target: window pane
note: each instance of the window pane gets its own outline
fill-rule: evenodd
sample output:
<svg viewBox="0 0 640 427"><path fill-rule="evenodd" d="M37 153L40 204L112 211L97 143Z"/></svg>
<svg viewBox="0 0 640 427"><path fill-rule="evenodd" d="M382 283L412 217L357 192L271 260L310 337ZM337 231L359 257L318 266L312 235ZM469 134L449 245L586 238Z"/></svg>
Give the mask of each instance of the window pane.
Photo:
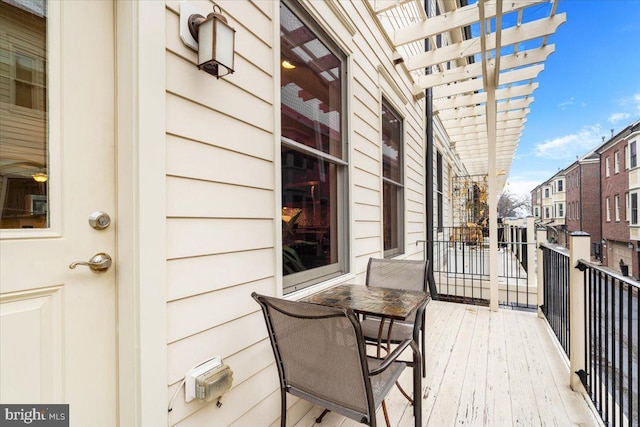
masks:
<svg viewBox="0 0 640 427"><path fill-rule="evenodd" d="M281 150L282 168L282 227L284 294L347 272L347 231L345 222L347 201L347 165L331 160L335 158L346 161L342 113L345 57L308 15L293 2L280 2L281 30L281 120L282 146Z"/></svg>
<svg viewBox="0 0 640 427"><path fill-rule="evenodd" d="M401 219L401 212L400 208L401 202L401 188L386 181L383 185L383 203L384 217L383 221L384 237L384 246L385 256L401 253L400 242L401 242L400 235L399 226Z"/></svg>
<svg viewBox="0 0 640 427"><path fill-rule="evenodd" d="M342 158L342 126L341 122L342 106L341 80L342 66L341 60L285 5L281 5L281 116L282 136L336 157Z"/></svg>
<svg viewBox="0 0 640 427"><path fill-rule="evenodd" d="M398 183L402 183L402 123L400 117L392 110L383 104L382 109L382 126L383 176Z"/></svg>
<svg viewBox="0 0 640 427"><path fill-rule="evenodd" d="M331 264L338 263L337 238L338 214L336 197L337 191L337 166L312 156L290 149L282 149L282 216L283 238L283 274L287 275Z"/></svg>
<svg viewBox="0 0 640 427"><path fill-rule="evenodd" d="M6 130L0 140L0 229L30 228L48 228L48 144L46 102L46 54L47 34L46 1L33 0L28 2L0 2L0 28L4 29L0 42L0 57L5 59L0 63L0 129Z"/></svg>

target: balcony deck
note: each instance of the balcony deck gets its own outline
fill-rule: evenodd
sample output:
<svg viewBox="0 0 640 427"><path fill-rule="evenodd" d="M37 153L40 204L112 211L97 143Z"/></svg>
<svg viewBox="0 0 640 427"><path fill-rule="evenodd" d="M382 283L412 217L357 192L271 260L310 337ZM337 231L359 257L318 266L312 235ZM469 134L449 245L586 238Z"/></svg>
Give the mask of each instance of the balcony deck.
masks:
<svg viewBox="0 0 640 427"><path fill-rule="evenodd" d="M568 363L561 353L544 321L538 318L535 313L502 309L492 314L488 308L433 301L427 306L427 371L423 383L423 425L440 427L457 425L490 426L524 425L529 426L602 426L584 398L571 390L568 384ZM413 426L412 408L398 390L394 389L386 400L392 426ZM315 406L296 426L301 427L355 426L360 424L329 412L320 425L314 421L322 409ZM401 378L405 390L411 390L411 372L408 368ZM385 426L382 410L377 413L378 425Z"/></svg>

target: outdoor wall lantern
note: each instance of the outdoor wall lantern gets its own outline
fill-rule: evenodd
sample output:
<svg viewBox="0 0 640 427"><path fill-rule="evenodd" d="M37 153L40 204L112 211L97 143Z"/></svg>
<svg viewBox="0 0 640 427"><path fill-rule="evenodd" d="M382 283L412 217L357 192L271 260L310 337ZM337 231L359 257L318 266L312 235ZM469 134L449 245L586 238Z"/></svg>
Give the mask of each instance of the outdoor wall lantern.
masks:
<svg viewBox="0 0 640 427"><path fill-rule="evenodd" d="M214 5L213 12L209 13L206 18L200 13L192 13L195 8L183 1L181 5L181 36L184 42L198 52L197 67L218 78L225 76L234 72L235 29L228 25L227 20L222 14L219 5ZM190 36L186 35L185 26Z"/></svg>

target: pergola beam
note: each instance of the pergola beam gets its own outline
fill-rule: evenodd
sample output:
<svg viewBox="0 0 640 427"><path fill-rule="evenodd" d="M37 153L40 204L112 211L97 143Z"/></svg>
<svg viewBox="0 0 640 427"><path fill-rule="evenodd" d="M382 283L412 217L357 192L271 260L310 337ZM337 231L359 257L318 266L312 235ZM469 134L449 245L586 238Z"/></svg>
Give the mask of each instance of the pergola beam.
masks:
<svg viewBox="0 0 640 427"><path fill-rule="evenodd" d="M486 92L476 94L453 97L449 99L439 99L433 101L435 109L440 110L483 104L487 103L487 96ZM509 88L496 90L496 101L521 97L530 95L538 88L539 84L537 83L531 83L523 85L515 86Z"/></svg>
<svg viewBox="0 0 640 427"><path fill-rule="evenodd" d="M451 138L462 135L482 133L487 131L486 119L485 122L479 124L462 126L458 127L448 128L447 132ZM497 130L501 130L512 129L517 128L523 130L524 123L526 122L526 119L518 119L514 120L497 121L497 125L496 123Z"/></svg>
<svg viewBox="0 0 640 427"><path fill-rule="evenodd" d="M441 72L420 76L414 88L414 94L418 91L445 84L453 83L475 78L482 75L482 68L481 63L474 63ZM547 45L547 46L536 48L510 55L502 57L501 62L501 71L517 68L544 62L549 55L555 51L555 45Z"/></svg>
<svg viewBox="0 0 640 427"><path fill-rule="evenodd" d="M476 116L483 116L487 113L484 105L477 105L470 107L461 107L457 109L449 109L436 111L436 115L438 115L442 121L455 120L465 118L472 118ZM497 112L504 112L525 110L528 113L531 110L527 109L534 99L533 97L526 97L528 98L512 99L497 103Z"/></svg>
<svg viewBox="0 0 640 427"><path fill-rule="evenodd" d="M482 52L481 43L478 43L479 38L472 38L452 45L418 54L406 60L405 64L408 70L413 71L452 61L462 57L471 56ZM502 31L502 36L501 47L507 46L542 37L547 36L554 33L560 25L566 21L566 14L562 13L551 17L541 19ZM486 50L496 50L496 37L494 32L486 36Z"/></svg>
<svg viewBox="0 0 640 427"><path fill-rule="evenodd" d="M459 28L471 25L480 21L478 4L472 4L453 11L436 16L395 31L392 37L395 46L400 46L409 43L425 39ZM529 7L543 2L545 0L532 0L526 1L520 0L507 3L503 7L503 13L508 13ZM485 7L485 18L493 18L496 14L496 1L494 0L487 3Z"/></svg>
<svg viewBox="0 0 640 427"><path fill-rule="evenodd" d="M475 116L464 116L460 118L442 120L444 126L448 129L453 129L466 126L470 126L483 124L487 123L483 115L477 115ZM523 119L527 116L530 111L528 108L515 111L509 111L497 113L497 119L499 123L505 121Z"/></svg>
<svg viewBox="0 0 640 427"><path fill-rule="evenodd" d="M482 79L474 79L466 81L433 88L433 98L436 99L472 92L476 92L483 89L484 84ZM529 80L536 78L540 72L544 70L544 65L540 64L511 71L502 72L499 76L499 81L498 85L506 85L522 81Z"/></svg>

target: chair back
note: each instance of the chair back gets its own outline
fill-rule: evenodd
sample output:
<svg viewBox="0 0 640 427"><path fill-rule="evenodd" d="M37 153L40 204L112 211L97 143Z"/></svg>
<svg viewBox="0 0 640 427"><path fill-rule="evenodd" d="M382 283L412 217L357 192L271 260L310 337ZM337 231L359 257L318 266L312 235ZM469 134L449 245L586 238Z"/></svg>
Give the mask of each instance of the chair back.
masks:
<svg viewBox="0 0 640 427"><path fill-rule="evenodd" d="M279 372L281 387L292 394L310 401L345 416L364 422L375 416L375 411L368 372L365 347L359 322L353 311L263 296L254 293L252 295L262 308Z"/></svg>
<svg viewBox="0 0 640 427"><path fill-rule="evenodd" d="M428 282L428 271L429 261L370 258L367 267L366 284L367 286L419 291L430 293ZM413 321L416 315L412 315L407 321Z"/></svg>

